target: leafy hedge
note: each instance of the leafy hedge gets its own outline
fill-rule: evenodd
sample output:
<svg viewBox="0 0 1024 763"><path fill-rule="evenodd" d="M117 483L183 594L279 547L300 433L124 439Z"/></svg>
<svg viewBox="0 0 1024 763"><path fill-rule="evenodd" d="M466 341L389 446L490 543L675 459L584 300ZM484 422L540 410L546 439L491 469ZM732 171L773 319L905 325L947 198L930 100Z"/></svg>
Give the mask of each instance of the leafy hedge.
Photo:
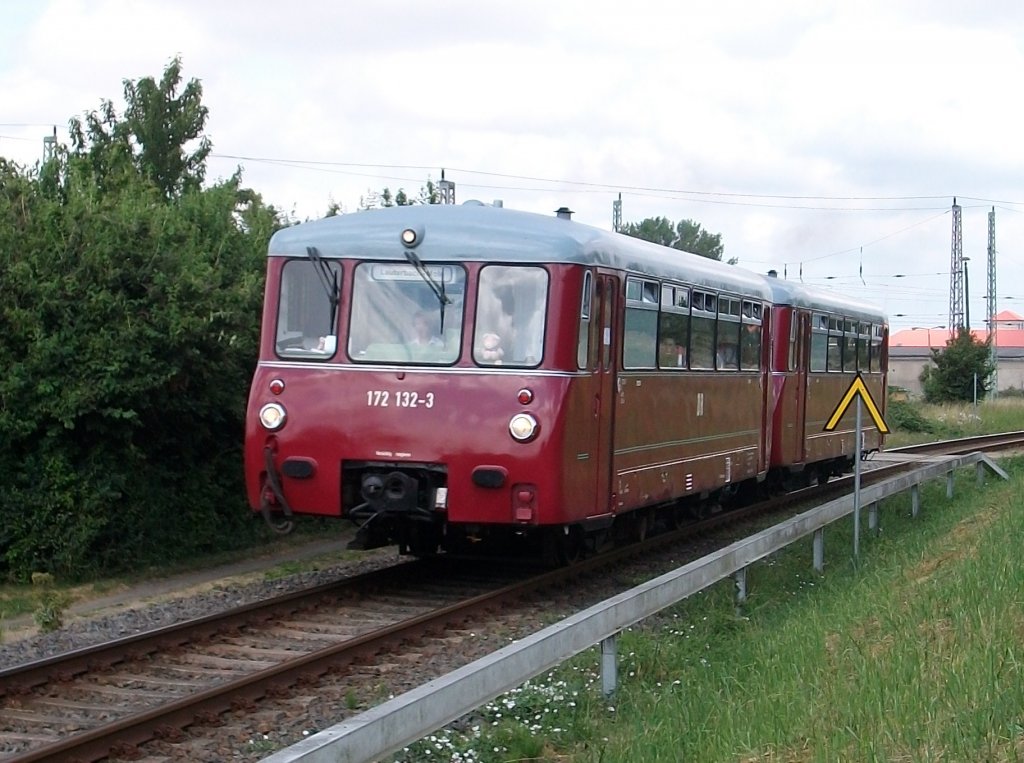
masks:
<svg viewBox="0 0 1024 763"><path fill-rule="evenodd" d="M266 245L278 217L253 194L239 188L238 178L168 200L151 181L130 174L99 192L92 175L69 158L59 182L28 173L0 159L0 365L0 466L4 487L0 510L0 575L22 581L37 570L72 578L126 569L244 543L259 532L244 503L241 451L245 402L257 347Z"/></svg>

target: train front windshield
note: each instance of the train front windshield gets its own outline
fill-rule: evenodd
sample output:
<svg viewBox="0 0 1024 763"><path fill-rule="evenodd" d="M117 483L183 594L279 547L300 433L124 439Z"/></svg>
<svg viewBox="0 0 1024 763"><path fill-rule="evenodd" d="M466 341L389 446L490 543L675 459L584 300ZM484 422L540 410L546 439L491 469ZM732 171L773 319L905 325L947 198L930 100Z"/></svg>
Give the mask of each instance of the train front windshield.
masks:
<svg viewBox="0 0 1024 763"><path fill-rule="evenodd" d="M479 270L474 336L465 335L467 270L459 264L424 263L364 262L354 266L348 338L339 339L334 334L339 312L346 307L339 304L341 269L337 262L313 259L288 261L282 273L276 344L279 356L327 361L343 343L350 360L364 363L450 365L461 358L464 340L471 343L471 358L480 366L536 367L543 359L549 276L543 267L490 265Z"/></svg>
<svg viewBox="0 0 1024 763"><path fill-rule="evenodd" d="M461 266L445 264L361 263L355 268L348 352L352 360L370 362L447 364L454 363L459 357L463 322L466 273Z"/></svg>

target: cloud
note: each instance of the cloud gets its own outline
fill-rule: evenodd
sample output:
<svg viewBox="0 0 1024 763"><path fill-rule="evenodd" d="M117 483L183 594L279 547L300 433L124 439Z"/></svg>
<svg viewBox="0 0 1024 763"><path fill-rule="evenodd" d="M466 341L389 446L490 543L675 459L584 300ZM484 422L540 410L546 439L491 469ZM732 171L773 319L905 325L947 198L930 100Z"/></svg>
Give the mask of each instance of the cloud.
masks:
<svg viewBox="0 0 1024 763"><path fill-rule="evenodd" d="M767 4L721 0L670 5L652 0L488 3L466 0L395 0L387 4L257 0L245 3L190 0L55 0L16 5L0 35L0 87L5 97L0 153L33 162L40 155L42 134L110 98L121 109L122 80L159 75L173 55L182 55L185 77L201 79L214 152L208 177L227 177L241 164L245 182L300 218L320 215L332 198L352 210L368 189L401 188L413 193L445 167L460 199L478 198L547 214L565 204L584 222L610 228L612 202L622 191L626 221L657 215L695 221L722 235L727 254L754 269L803 267L804 277L879 299L895 314L943 314L947 309L951 196L962 197L964 245L978 271L972 313L985 310L980 298L989 208L997 206L1001 291L1009 297L1023 274L1012 255L1024 235L1021 126L1024 110L1008 85L1024 76L1024 5L1007 1L978 8L950 0L852 3L788 0ZM893 274L939 272L910 284ZM875 278L861 285L860 268Z"/></svg>

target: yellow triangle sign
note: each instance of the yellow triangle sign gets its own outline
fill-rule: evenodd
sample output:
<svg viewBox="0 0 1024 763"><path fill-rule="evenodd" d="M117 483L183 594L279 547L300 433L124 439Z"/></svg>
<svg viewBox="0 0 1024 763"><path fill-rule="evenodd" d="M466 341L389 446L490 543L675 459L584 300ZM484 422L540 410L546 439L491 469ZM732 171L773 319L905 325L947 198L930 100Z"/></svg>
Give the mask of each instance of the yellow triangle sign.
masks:
<svg viewBox="0 0 1024 763"><path fill-rule="evenodd" d="M858 373L825 425L824 431L833 431L855 397L859 395L867 408L876 428L883 434L889 434L889 429L862 378L862 374Z"/></svg>

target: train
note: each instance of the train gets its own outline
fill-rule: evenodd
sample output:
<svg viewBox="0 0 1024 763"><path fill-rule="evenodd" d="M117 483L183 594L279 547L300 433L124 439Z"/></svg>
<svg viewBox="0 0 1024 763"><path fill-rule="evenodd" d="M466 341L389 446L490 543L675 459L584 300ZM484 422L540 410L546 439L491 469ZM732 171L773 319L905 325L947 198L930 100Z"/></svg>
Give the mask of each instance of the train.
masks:
<svg viewBox="0 0 1024 763"><path fill-rule="evenodd" d="M417 555L523 549L568 562L614 538L643 537L658 523L677 524L722 510L746 496L799 488L848 471L861 453L882 448L882 433L866 427L859 452L852 411L826 432L825 423L858 376L884 413L889 321L880 308L859 300L580 223L564 208L547 216L474 201L456 205L400 206L329 217L278 230L269 243L259 357L249 394L244 453L247 499L272 527L286 533L299 515L342 518L356 524L352 549L397 545L399 553Z"/></svg>

